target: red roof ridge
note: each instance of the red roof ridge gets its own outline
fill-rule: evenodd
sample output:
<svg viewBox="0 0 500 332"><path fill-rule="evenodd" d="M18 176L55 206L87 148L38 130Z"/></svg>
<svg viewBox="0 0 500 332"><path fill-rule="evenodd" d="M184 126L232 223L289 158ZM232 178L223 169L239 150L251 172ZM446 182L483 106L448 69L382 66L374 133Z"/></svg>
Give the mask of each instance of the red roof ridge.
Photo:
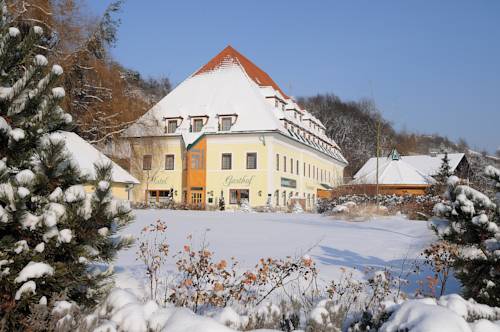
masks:
<svg viewBox="0 0 500 332"><path fill-rule="evenodd" d="M270 76L242 54L235 49L230 44L192 75L195 76L204 73L209 72L221 67L224 64L230 61L236 61L245 71L252 80L260 86L271 86L282 94L284 98L289 98L273 80Z"/></svg>

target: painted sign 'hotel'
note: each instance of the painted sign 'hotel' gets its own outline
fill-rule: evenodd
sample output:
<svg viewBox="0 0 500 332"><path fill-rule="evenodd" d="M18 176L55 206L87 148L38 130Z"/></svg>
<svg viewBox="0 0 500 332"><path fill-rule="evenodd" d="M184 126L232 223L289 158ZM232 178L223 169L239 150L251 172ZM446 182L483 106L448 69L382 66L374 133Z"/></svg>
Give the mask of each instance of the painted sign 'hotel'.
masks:
<svg viewBox="0 0 500 332"><path fill-rule="evenodd" d="M204 207L216 206L222 196L227 207L235 206L245 199L252 206L270 205L284 207L297 200L310 209L317 198L318 189L328 189L341 183L344 169L347 163L336 143L325 135L325 127L319 120L300 107L263 71L236 50L229 46L179 85L127 130L125 136L131 147L131 173L142 182L133 189L133 200L161 201L170 196L176 201L200 205Z"/></svg>

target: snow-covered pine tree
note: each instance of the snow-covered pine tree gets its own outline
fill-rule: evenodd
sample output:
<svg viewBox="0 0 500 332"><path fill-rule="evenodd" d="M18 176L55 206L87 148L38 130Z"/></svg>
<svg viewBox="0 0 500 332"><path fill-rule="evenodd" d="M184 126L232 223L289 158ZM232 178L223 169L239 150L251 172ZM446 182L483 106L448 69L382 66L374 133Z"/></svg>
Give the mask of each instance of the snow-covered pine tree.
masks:
<svg viewBox="0 0 500 332"><path fill-rule="evenodd" d="M450 160L446 151L443 157L441 165L438 172L434 177L435 183L429 187L428 194L437 196L442 194L446 189L447 179L453 174L451 170Z"/></svg>
<svg viewBox="0 0 500 332"><path fill-rule="evenodd" d="M456 176L449 177L447 191L445 195L447 201L437 204L434 209L437 218L430 222L438 236L442 239L458 245L459 251L454 264L455 275L461 281L465 297L471 297L480 302L500 307L500 170L488 165L485 170L485 175L494 180L497 193L496 198L492 199L480 192L466 185L462 185Z"/></svg>
<svg viewBox="0 0 500 332"><path fill-rule="evenodd" d="M445 184L448 178L453 174L451 170L450 161L449 157L447 152L445 152L444 156L443 156L441 165L438 173L435 177L435 178L437 182Z"/></svg>
<svg viewBox="0 0 500 332"><path fill-rule="evenodd" d="M110 193L111 165L95 165L95 192L87 194L82 183L89 183L86 177L82 175L67 151L63 137L58 131L71 128L72 119L58 104L64 97L64 90L56 85L57 80L62 74L62 68L56 65L50 66L46 57L36 53L44 48L38 47L44 31L37 26L20 30L10 25L5 2L0 0L0 233L0 330L13 331L29 329L27 325L36 304L52 303L56 299L65 299L84 307L93 306L111 285L110 275L112 270L106 267L119 249L132 243L129 239L118 237L117 231L132 220L129 206L113 200Z"/></svg>

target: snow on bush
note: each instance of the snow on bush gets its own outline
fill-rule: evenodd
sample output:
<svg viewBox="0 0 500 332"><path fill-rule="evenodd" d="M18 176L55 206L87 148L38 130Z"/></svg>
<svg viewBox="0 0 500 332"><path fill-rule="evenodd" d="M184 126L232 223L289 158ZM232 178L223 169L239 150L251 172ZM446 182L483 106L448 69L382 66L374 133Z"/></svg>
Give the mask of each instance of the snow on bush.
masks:
<svg viewBox="0 0 500 332"><path fill-rule="evenodd" d="M422 300L411 300L404 303L393 313L388 321L381 326L381 332L393 332L402 331L415 332L419 331L424 332L443 332L447 331L466 332L470 332L470 328L465 320L454 312L444 307L438 306L429 299Z"/></svg>
<svg viewBox="0 0 500 332"><path fill-rule="evenodd" d="M443 296L438 300L431 298L427 298L411 300L406 301L401 304L393 306L388 312L390 312L390 317L381 327L380 331L387 332L407 331L410 332L446 332L450 331L465 332L473 332L500 331L500 309L479 304L473 300L466 300L456 294Z"/></svg>
<svg viewBox="0 0 500 332"><path fill-rule="evenodd" d="M216 320L211 318L195 315L193 312L186 308L175 307L171 305L164 307L160 307L153 301L142 302L132 291L125 289L115 288L105 300L100 308L92 315L86 319L82 319L82 323L85 327L84 331L119 331L142 332L154 331L175 332L225 332L234 331Z"/></svg>
<svg viewBox="0 0 500 332"><path fill-rule="evenodd" d="M411 218L426 218L432 215L432 210L435 204L442 200L439 196L425 195L420 196L406 195L402 196L394 195L379 195L378 197L365 195L358 195L354 194L341 196L333 199L323 199L318 201L318 212L325 214L342 214L357 213L359 214L363 212L368 213L376 212L376 214L385 214L387 213L392 215L400 213L406 214ZM378 205L377 211L366 210L368 206Z"/></svg>
<svg viewBox="0 0 500 332"><path fill-rule="evenodd" d="M36 283L33 281L28 281L22 285L16 293L15 295L15 299L16 301L21 299L21 296L26 293L35 294L36 288Z"/></svg>
<svg viewBox="0 0 500 332"><path fill-rule="evenodd" d="M494 181L498 196L494 199L464 184L455 176L450 176L447 182L448 188L445 194L446 200L434 207L435 218L429 224L441 239L457 246L457 252L454 256L453 266L456 276L462 283L465 296L473 298L480 302L492 305L500 305L500 274L498 268L500 261L500 211L498 207L500 203L500 170L490 166L486 168L484 173Z"/></svg>
<svg viewBox="0 0 500 332"><path fill-rule="evenodd" d="M292 212L293 213L303 213L304 211L304 209L303 209L301 204L298 202L296 202L293 207Z"/></svg>
<svg viewBox="0 0 500 332"><path fill-rule="evenodd" d="M39 278L45 276L50 276L54 274L54 269L49 265L45 263L39 262L29 262L19 273L17 277L15 278L14 283L20 283L26 281L29 279Z"/></svg>
<svg viewBox="0 0 500 332"><path fill-rule="evenodd" d="M239 210L243 212L253 212L253 211L247 199L242 199L240 203L240 206Z"/></svg>

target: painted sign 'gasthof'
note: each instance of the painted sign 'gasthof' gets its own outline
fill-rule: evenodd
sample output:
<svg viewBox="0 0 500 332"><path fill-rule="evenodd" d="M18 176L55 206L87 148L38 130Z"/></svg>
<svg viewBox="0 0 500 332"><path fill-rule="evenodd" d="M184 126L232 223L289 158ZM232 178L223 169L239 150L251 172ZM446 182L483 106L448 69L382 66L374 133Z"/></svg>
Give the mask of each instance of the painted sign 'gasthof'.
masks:
<svg viewBox="0 0 500 332"><path fill-rule="evenodd" d="M235 177L231 175L230 175L225 178L225 179L223 183L223 186L228 187L234 185L241 185L250 186L255 176L250 176L244 175L239 177Z"/></svg>

